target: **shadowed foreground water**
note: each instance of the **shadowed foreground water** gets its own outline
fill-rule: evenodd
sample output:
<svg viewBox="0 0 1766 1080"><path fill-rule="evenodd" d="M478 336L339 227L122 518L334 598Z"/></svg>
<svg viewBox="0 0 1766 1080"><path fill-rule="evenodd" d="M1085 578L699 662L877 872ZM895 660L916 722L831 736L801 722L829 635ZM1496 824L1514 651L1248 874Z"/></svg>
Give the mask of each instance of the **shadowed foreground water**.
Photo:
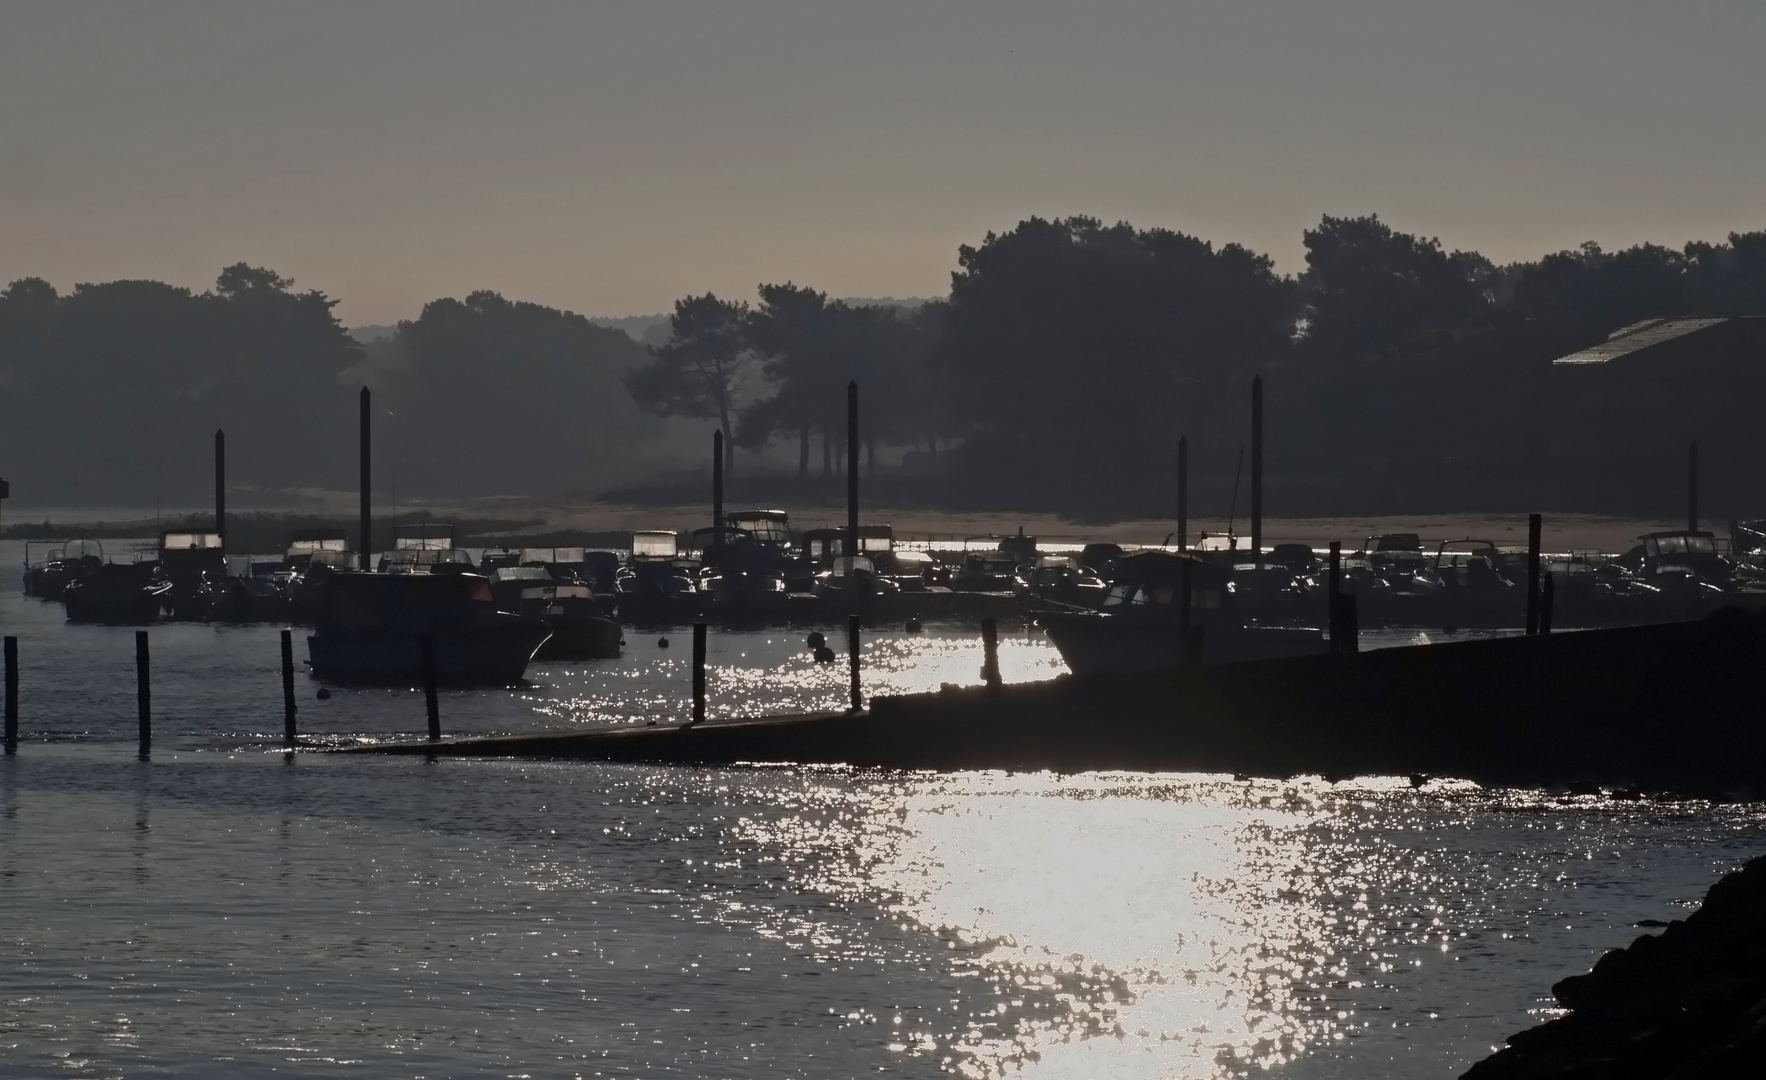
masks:
<svg viewBox="0 0 1766 1080"><path fill-rule="evenodd" d="M1720 872L1759 852L1761 815L1754 807L1638 803L1375 780L1336 785L1163 775L880 774L830 769L673 770L625 766L285 757L266 740L280 729L275 629L186 626L153 630L159 736L151 763L134 761L130 632L61 625L56 609L0 591L0 620L22 639L26 743L0 774L0 1076L829 1076L1220 1077L1452 1076L1549 1006L1549 983L1635 936L1636 919L1677 917ZM494 731L677 715L685 701L683 654L643 637L619 661L539 671L530 690L443 693L443 721L452 730ZM842 676L809 663L795 634L714 635L714 710L838 705ZM980 658L971 635L954 629L921 637L879 633L867 654L874 687L914 688L974 679ZM302 677L302 726L344 739L414 732L423 723L420 696L408 691L342 691L322 703ZM1047 646L1014 636L1005 651L1009 677L1044 677L1060 669Z"/></svg>

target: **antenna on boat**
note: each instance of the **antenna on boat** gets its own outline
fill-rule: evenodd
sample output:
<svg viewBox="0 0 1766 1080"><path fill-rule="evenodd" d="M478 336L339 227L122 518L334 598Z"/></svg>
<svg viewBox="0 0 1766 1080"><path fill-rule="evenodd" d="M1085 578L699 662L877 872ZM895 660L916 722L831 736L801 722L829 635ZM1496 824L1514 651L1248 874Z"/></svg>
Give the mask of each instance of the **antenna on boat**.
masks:
<svg viewBox="0 0 1766 1080"><path fill-rule="evenodd" d="M1235 480L1227 533L1229 540L1229 548L1236 550L1236 538L1233 531L1234 522L1236 518L1236 506L1242 474L1244 461L1244 447L1242 443L1239 449L1237 468L1235 472Z"/></svg>

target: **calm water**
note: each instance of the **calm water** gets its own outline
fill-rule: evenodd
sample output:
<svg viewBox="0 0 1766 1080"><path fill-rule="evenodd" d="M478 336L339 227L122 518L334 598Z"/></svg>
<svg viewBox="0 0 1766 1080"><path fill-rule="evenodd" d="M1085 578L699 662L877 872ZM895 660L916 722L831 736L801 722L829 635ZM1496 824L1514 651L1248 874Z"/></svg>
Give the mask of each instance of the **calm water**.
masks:
<svg viewBox="0 0 1766 1080"><path fill-rule="evenodd" d="M1621 803L1447 784L1246 782L1205 775L918 774L352 759L275 751L281 721L275 628L155 627L156 743L152 762L135 761L132 632L62 624L58 609L18 596L10 569L0 591L0 625L21 638L26 743L0 773L0 1076L774 1076L1273 1077L1452 1076L1549 1006L1548 985L1637 934L1636 919L1677 917L1720 873L1761 850L1761 813L1750 807ZM624 659L535 670L531 690L442 694L449 731L501 731L678 717L686 704L685 650L631 634ZM843 674L810 663L795 633L713 634L713 711L838 706ZM974 681L980 658L970 633L954 628L914 637L880 632L865 651L873 690ZM423 726L421 696L407 691L341 691L321 702L301 679L302 729L338 737L408 737ZM1062 669L1045 644L1011 636L1001 657L1009 679L1047 677Z"/></svg>

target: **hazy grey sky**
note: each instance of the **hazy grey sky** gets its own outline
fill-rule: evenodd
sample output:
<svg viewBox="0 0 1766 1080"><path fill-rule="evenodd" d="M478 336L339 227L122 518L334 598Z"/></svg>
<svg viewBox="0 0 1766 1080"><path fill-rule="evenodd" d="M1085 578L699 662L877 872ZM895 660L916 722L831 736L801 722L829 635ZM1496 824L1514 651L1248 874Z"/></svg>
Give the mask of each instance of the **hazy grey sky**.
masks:
<svg viewBox="0 0 1766 1080"><path fill-rule="evenodd" d="M668 3L79 3L0 3L0 280L38 274L61 286L134 275L206 287L221 264L241 259L270 266L337 297L350 324L413 316L422 301L479 287L599 315L652 311L706 288L749 298L757 281L793 280L844 295L926 295L945 291L957 246L1027 216L1084 213L1247 243L1297 270L1300 232L1322 213L1380 212L1391 222L1506 261L1594 239L1610 246L1650 239L1671 243L1766 225L1766 4L1597 0L1233 0L1222 2Z"/></svg>

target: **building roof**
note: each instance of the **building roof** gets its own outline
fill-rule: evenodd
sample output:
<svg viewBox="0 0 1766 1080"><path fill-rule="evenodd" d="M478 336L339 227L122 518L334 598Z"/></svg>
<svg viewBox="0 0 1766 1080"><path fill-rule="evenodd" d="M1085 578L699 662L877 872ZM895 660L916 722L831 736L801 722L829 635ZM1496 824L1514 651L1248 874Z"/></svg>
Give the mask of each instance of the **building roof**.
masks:
<svg viewBox="0 0 1766 1080"><path fill-rule="evenodd" d="M1589 365L1603 364L1627 355L1728 322L1729 318L1718 317L1714 318L1660 318L1646 320L1615 330L1606 341L1554 360L1554 366Z"/></svg>

